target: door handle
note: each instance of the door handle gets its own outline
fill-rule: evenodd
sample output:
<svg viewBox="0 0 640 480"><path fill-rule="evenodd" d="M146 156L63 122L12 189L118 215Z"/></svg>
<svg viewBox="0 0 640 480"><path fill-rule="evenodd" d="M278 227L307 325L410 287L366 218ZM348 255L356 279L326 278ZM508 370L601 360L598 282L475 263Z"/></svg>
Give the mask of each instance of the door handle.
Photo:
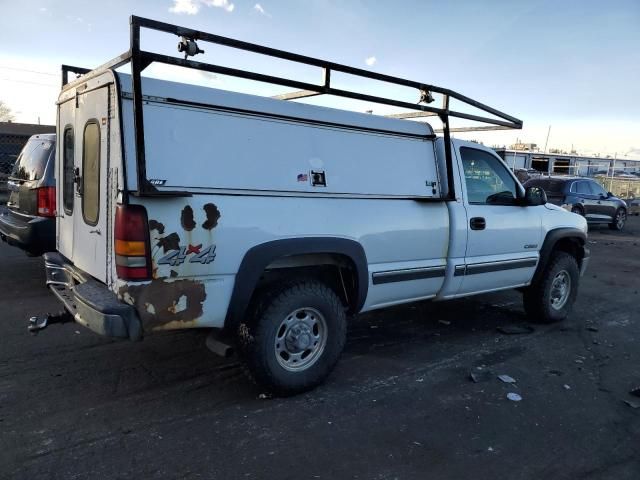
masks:
<svg viewBox="0 0 640 480"><path fill-rule="evenodd" d="M473 230L484 230L486 227L486 222L485 218L481 217L474 217L470 219L470 228Z"/></svg>

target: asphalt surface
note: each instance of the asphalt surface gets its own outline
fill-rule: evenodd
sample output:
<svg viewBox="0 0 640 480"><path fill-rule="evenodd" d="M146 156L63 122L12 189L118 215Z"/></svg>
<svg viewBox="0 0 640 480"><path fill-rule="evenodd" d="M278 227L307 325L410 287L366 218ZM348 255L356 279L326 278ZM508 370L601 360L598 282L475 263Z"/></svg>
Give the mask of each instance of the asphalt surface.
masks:
<svg viewBox="0 0 640 480"><path fill-rule="evenodd" d="M218 479L503 479L640 479L640 410L624 402L640 403L629 391L640 384L640 219L636 216L623 234L593 227L589 240L593 258L570 320L553 326L534 325L533 333L509 335L498 332L497 327L527 326L518 292L505 292L446 303L420 303L360 316L352 320L347 348L334 374L317 390L292 398L262 398L261 391L246 380L237 362L218 358L205 349L203 332L192 331L158 335L138 343L105 340L75 324L54 325L34 338L25 330L29 315L57 311L58 304L44 286L42 259L28 258L15 248L0 246L0 478L23 479L145 478ZM495 377L504 373L516 379L516 384L504 383ZM518 403L507 399L509 391L523 398Z"/></svg>

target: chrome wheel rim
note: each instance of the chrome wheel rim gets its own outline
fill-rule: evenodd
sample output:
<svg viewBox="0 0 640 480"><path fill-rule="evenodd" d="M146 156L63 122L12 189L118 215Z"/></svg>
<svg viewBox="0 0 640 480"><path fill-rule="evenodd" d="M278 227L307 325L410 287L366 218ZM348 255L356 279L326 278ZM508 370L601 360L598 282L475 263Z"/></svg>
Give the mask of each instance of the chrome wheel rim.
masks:
<svg viewBox="0 0 640 480"><path fill-rule="evenodd" d="M276 358L280 366L289 371L299 371L308 369L319 359L325 348L327 341L327 324L323 315L316 309L309 307L303 307L293 311L284 318L277 329L274 342L274 350Z"/></svg>
<svg viewBox="0 0 640 480"><path fill-rule="evenodd" d="M567 302L571 291L571 278L568 272L564 270L562 270L555 275L551 285L551 305L555 310L559 310L563 308Z"/></svg>
<svg viewBox="0 0 640 480"><path fill-rule="evenodd" d="M624 212L620 210L616 216L616 224L619 229L622 229L624 225L626 218L626 216Z"/></svg>

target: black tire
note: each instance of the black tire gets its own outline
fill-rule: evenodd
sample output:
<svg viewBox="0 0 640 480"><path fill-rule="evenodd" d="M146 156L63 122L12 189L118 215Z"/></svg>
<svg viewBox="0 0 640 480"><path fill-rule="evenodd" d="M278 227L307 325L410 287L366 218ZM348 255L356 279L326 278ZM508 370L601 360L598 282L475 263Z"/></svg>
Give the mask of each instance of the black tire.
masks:
<svg viewBox="0 0 640 480"><path fill-rule="evenodd" d="M239 352L251 378L270 392L279 395L291 395L309 390L322 383L331 372L337 362L345 344L347 324L345 310L339 297L331 288L314 279L297 279L257 293L247 321L239 326L238 335ZM296 361L307 362L308 366L295 366ZM315 316L315 323L312 328L308 324ZM303 346L309 341L308 350ZM327 333L322 340L322 331Z"/></svg>
<svg viewBox="0 0 640 480"><path fill-rule="evenodd" d="M614 217L614 221L609 224L609 228L613 230L619 231L623 229L627 219L627 214L625 208L618 208Z"/></svg>
<svg viewBox="0 0 640 480"><path fill-rule="evenodd" d="M579 205L573 205L571 209L571 212L579 215L584 216L584 208Z"/></svg>
<svg viewBox="0 0 640 480"><path fill-rule="evenodd" d="M538 282L524 290L523 299L525 311L532 321L540 323L554 323L564 320L570 313L576 298L579 282L579 270L577 260L568 253L559 251L553 255ZM563 302L559 301L558 296L562 283L559 279L562 273L562 277L569 279L568 286L568 292Z"/></svg>

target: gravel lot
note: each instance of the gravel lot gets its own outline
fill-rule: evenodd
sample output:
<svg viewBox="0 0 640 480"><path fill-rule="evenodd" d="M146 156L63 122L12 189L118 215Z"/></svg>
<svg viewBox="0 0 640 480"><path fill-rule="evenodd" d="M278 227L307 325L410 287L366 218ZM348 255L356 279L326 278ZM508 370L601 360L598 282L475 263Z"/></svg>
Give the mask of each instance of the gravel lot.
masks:
<svg viewBox="0 0 640 480"><path fill-rule="evenodd" d="M34 337L25 329L29 315L57 311L59 305L44 286L43 262L2 244L0 290L0 477L15 479L135 478L290 479L464 479L640 479L640 410L624 402L640 404L640 399L627 393L640 385L640 218L633 217L622 234L595 226L589 236L592 259L571 318L561 325L537 326L531 334L506 335L495 328L527 325L518 292L506 292L446 303L421 303L359 316L352 321L345 355L326 384L311 393L287 399L269 399L246 380L237 362L220 359L206 350L202 331L157 335L138 343L105 340L75 324L55 325ZM518 383L506 384L496 378L500 373L512 376ZM509 391L523 396L519 403L507 400Z"/></svg>

